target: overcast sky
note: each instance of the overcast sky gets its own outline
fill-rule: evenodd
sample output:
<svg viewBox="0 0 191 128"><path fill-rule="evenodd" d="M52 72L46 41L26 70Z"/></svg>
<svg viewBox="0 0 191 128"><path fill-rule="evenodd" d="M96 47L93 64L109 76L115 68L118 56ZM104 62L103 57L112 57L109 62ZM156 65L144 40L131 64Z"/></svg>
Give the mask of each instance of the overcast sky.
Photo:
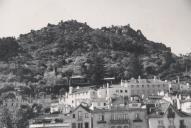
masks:
<svg viewBox="0 0 191 128"><path fill-rule="evenodd" d="M45 26L49 23L56 24L61 20L65 21L66 20L74 19L81 22L87 22L87 24L94 28L105 26L118 25L125 25L129 24L135 29L141 29L144 35L150 40L161 42L172 48L172 51L177 54L191 52L191 0L0 0L0 37L13 36L18 37L19 34L23 34L28 32L32 29L36 30Z"/></svg>

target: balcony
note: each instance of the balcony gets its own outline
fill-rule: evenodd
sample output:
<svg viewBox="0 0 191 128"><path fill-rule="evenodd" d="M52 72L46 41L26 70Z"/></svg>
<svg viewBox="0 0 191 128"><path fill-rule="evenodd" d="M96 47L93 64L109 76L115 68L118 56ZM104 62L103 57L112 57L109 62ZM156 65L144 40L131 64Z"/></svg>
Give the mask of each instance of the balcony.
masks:
<svg viewBox="0 0 191 128"><path fill-rule="evenodd" d="M167 118L175 118L175 113L168 113L167 116Z"/></svg>
<svg viewBox="0 0 191 128"><path fill-rule="evenodd" d="M99 124L106 124L107 122L103 120L101 120L96 122Z"/></svg>
<svg viewBox="0 0 191 128"><path fill-rule="evenodd" d="M77 121L83 121L83 118L78 118Z"/></svg>
<svg viewBox="0 0 191 128"><path fill-rule="evenodd" d="M126 120L112 120L114 119L110 120L110 123L113 124L129 124L129 120L128 119Z"/></svg>
<svg viewBox="0 0 191 128"><path fill-rule="evenodd" d="M160 125L156 128L165 128L165 126L161 125Z"/></svg>
<svg viewBox="0 0 191 128"><path fill-rule="evenodd" d="M173 125L169 125L171 126L168 126L168 128L177 128Z"/></svg>
<svg viewBox="0 0 191 128"><path fill-rule="evenodd" d="M179 128L186 128L186 125L180 125Z"/></svg>
<svg viewBox="0 0 191 128"><path fill-rule="evenodd" d="M144 122L139 118L137 118L132 121L135 123Z"/></svg>

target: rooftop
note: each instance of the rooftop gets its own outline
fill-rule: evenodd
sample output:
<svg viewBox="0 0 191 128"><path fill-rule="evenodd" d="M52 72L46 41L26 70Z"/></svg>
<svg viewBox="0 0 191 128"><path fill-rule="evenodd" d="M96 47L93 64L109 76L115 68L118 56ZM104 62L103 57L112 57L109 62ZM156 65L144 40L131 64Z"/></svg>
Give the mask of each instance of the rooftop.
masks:
<svg viewBox="0 0 191 128"><path fill-rule="evenodd" d="M88 90L93 90L93 87L95 86L90 86L86 87L77 87L73 89L72 93L84 93L90 91Z"/></svg>

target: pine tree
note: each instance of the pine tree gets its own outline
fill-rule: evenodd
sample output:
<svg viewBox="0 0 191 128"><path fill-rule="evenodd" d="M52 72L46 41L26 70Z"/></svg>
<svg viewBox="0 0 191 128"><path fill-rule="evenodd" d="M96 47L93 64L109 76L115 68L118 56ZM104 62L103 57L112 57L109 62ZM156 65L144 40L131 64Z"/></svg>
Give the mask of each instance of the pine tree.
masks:
<svg viewBox="0 0 191 128"><path fill-rule="evenodd" d="M98 54L92 54L94 55L90 56L90 64L89 68L88 68L86 73L88 78L90 79L91 83L97 86L99 86L103 84L103 81L105 73L105 64L103 58L101 58L101 56L96 55Z"/></svg>
<svg viewBox="0 0 191 128"><path fill-rule="evenodd" d="M4 127L9 128L13 128L13 125L12 116L8 109L7 108L3 108L3 111L1 119L1 125Z"/></svg>

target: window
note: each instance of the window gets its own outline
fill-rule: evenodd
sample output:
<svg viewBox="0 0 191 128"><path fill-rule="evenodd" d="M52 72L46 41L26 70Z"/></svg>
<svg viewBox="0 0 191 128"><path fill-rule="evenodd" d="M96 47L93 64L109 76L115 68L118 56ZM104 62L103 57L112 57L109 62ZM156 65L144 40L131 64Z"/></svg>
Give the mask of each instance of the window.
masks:
<svg viewBox="0 0 191 128"><path fill-rule="evenodd" d="M135 115L135 119L139 119L139 114L137 112Z"/></svg>
<svg viewBox="0 0 191 128"><path fill-rule="evenodd" d="M180 120L180 124L184 124L184 120Z"/></svg>
<svg viewBox="0 0 191 128"><path fill-rule="evenodd" d="M111 128L115 128L115 126L111 126Z"/></svg>
<svg viewBox="0 0 191 128"><path fill-rule="evenodd" d="M83 123L78 123L78 128L83 128Z"/></svg>
<svg viewBox="0 0 191 128"><path fill-rule="evenodd" d="M128 126L124 126L123 128L130 128Z"/></svg>
<svg viewBox="0 0 191 128"><path fill-rule="evenodd" d="M85 118L89 118L89 117L88 113L85 113Z"/></svg>
<svg viewBox="0 0 191 128"><path fill-rule="evenodd" d="M125 90L125 93L127 93L127 90Z"/></svg>
<svg viewBox="0 0 191 128"><path fill-rule="evenodd" d="M171 119L169 119L169 124L172 125L173 125L173 120Z"/></svg>
<svg viewBox="0 0 191 128"><path fill-rule="evenodd" d="M116 90L116 93L120 92L118 91L120 90Z"/></svg>
<svg viewBox="0 0 191 128"><path fill-rule="evenodd" d="M73 114L73 118L75 118L75 114Z"/></svg>
<svg viewBox="0 0 191 128"><path fill-rule="evenodd" d="M82 119L83 118L82 111L78 111L78 119Z"/></svg>
<svg viewBox="0 0 191 128"><path fill-rule="evenodd" d="M133 88L133 85L131 85L131 88Z"/></svg>
<svg viewBox="0 0 191 128"><path fill-rule="evenodd" d="M139 88L139 85L137 85L137 88Z"/></svg>
<svg viewBox="0 0 191 128"><path fill-rule="evenodd" d="M121 93L123 93L123 90L120 90Z"/></svg>
<svg viewBox="0 0 191 128"><path fill-rule="evenodd" d="M144 85L142 85L142 88L144 88Z"/></svg>
<svg viewBox="0 0 191 128"><path fill-rule="evenodd" d="M76 128L76 123L72 123L72 128Z"/></svg>
<svg viewBox="0 0 191 128"><path fill-rule="evenodd" d="M104 103L104 106L106 106L106 103Z"/></svg>
<svg viewBox="0 0 191 128"><path fill-rule="evenodd" d="M158 125L164 125L164 124L163 120L158 120Z"/></svg>
<svg viewBox="0 0 191 128"><path fill-rule="evenodd" d="M117 128L123 128L121 126L117 126Z"/></svg>
<svg viewBox="0 0 191 128"><path fill-rule="evenodd" d="M85 122L85 128L89 128L89 123L87 122Z"/></svg>
<svg viewBox="0 0 191 128"><path fill-rule="evenodd" d="M184 122L184 120L180 120L180 128L186 128L186 126Z"/></svg>
<svg viewBox="0 0 191 128"><path fill-rule="evenodd" d="M149 88L149 85L146 86Z"/></svg>
<svg viewBox="0 0 191 128"><path fill-rule="evenodd" d="M124 114L124 118L125 120L128 119L128 114Z"/></svg>
<svg viewBox="0 0 191 128"><path fill-rule="evenodd" d="M105 115L101 114L99 116L99 121L104 121L104 116Z"/></svg>

